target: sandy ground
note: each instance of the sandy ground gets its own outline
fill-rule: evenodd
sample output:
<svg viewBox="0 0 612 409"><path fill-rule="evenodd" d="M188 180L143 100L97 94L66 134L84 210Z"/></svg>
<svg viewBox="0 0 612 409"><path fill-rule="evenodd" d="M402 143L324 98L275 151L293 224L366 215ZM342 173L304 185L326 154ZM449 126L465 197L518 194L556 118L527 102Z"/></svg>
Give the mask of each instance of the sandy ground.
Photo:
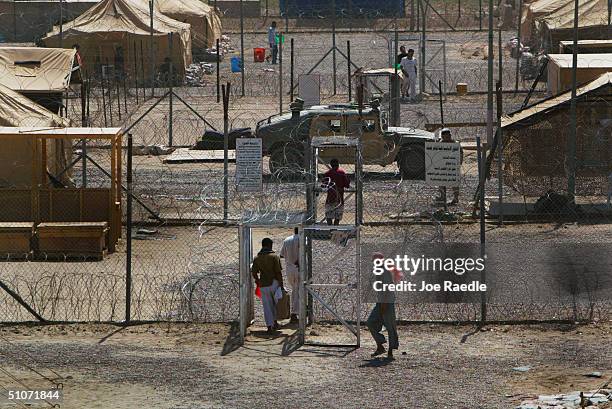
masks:
<svg viewBox="0 0 612 409"><path fill-rule="evenodd" d="M159 324L124 328L105 325L58 325L42 327L8 326L0 328L0 386L9 389L17 386L15 378L32 388L49 388L53 384L25 367L31 367L47 378L61 376L64 389L62 408L238 408L355 408L511 408L522 399L539 394L596 389L608 379L612 370L610 348L612 329L610 322L581 326L491 326L480 330L467 326L412 325L400 327L400 349L394 361L369 358L373 343L366 331L362 331L362 349L304 346L296 349L294 330L286 327L276 337L268 337L258 328L253 328L243 347L236 346L235 328L229 325ZM308 332L308 341L337 342L343 331L337 326L317 325ZM589 378L583 375L594 371L603 372L603 379ZM531 366L528 372L512 371L517 366Z"/></svg>

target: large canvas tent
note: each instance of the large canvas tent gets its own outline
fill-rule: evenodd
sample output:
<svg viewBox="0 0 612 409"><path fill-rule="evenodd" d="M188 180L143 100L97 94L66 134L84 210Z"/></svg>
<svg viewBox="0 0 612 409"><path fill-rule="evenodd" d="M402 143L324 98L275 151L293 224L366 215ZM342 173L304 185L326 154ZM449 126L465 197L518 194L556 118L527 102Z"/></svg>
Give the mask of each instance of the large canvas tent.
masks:
<svg viewBox="0 0 612 409"><path fill-rule="evenodd" d="M74 44L80 44L80 52L84 59L85 68L89 72L93 69L99 73L106 72L102 66L113 66L115 71L122 71L129 67L136 72L134 61L142 68L146 79L150 78L152 69L158 70L167 58L172 58L178 77L184 76L185 67L192 63L190 25L175 20L158 12L153 13L153 29L151 34L151 24L149 8L146 2L141 0L103 0L72 21L64 24L61 43L63 47L70 47ZM60 46L60 27L56 27L42 39L46 46ZM173 33L172 56L170 56L169 33ZM154 56L152 62L150 56L151 36L153 43Z"/></svg>
<svg viewBox="0 0 612 409"><path fill-rule="evenodd" d="M191 24L192 45L194 49L204 49L215 45L216 39L220 39L222 32L221 20L215 9L200 0L157 0L156 4L160 12L176 20Z"/></svg>
<svg viewBox="0 0 612 409"><path fill-rule="evenodd" d="M537 25L541 43L543 48L547 50L557 50L561 40L571 40L574 24L574 1L570 1L562 7L538 20ZM580 0L579 5L578 33L579 39L609 39L612 34L612 30L608 27L608 0Z"/></svg>
<svg viewBox="0 0 612 409"><path fill-rule="evenodd" d="M24 127L61 128L70 126L69 121L51 112L22 95L0 84L0 127ZM32 139L28 137L7 136L0 139L0 187L14 187L29 186L32 178ZM56 140L46 146L46 162L48 172L65 185L69 183L69 172L62 172L67 166L72 153L72 148L63 140Z"/></svg>
<svg viewBox="0 0 612 409"><path fill-rule="evenodd" d="M536 0L536 1L526 4L521 12L521 42L532 45L535 28L536 20L557 10L570 1L568 0Z"/></svg>
<svg viewBox="0 0 612 409"><path fill-rule="evenodd" d="M72 49L28 47L0 47L0 84L12 90L22 94L55 113L59 113L59 109L62 103L63 94L69 87L71 83L80 81L80 73L77 64L75 68L75 60L76 50Z"/></svg>

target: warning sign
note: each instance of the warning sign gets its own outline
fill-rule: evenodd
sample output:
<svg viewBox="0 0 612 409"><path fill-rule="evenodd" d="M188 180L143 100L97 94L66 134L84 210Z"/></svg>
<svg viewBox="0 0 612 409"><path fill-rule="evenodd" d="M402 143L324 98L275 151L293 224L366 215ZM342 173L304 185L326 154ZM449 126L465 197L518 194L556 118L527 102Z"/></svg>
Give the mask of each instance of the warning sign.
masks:
<svg viewBox="0 0 612 409"><path fill-rule="evenodd" d="M247 192L262 191L263 187L263 180L262 175L263 171L262 146L262 142L261 138L238 138L236 141L236 169L235 180L237 191Z"/></svg>
<svg viewBox="0 0 612 409"><path fill-rule="evenodd" d="M456 187L460 186L461 154L461 150L460 143L456 142L425 142L425 154L426 184L436 186Z"/></svg>

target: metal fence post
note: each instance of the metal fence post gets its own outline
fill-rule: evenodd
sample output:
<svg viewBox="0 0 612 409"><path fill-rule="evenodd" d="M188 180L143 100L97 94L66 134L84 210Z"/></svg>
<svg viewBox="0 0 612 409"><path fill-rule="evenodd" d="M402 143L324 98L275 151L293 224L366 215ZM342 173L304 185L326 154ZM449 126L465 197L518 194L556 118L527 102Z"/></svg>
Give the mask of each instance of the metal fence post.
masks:
<svg viewBox="0 0 612 409"><path fill-rule="evenodd" d="M132 178L132 153L133 141L132 134L128 132L128 144L126 178L127 180L127 195L126 199L127 203L126 216L127 219L126 224L126 312L125 321L130 323L131 317L131 296L132 274L132 267L131 263L132 259L132 195L133 191Z"/></svg>
<svg viewBox="0 0 612 409"><path fill-rule="evenodd" d="M290 62L290 101L292 102L294 99L294 40L295 39L291 38Z"/></svg>
<svg viewBox="0 0 612 409"><path fill-rule="evenodd" d="M515 96L518 92L519 79L520 61L522 49L521 44L521 26L522 12L523 0L519 1L518 21L518 25L517 36L518 40L516 57L515 78Z"/></svg>
<svg viewBox="0 0 612 409"><path fill-rule="evenodd" d="M494 64L493 60L494 56L494 44L493 21L493 0L489 0L488 33L488 60L487 91L488 89L487 96L487 146L491 146L492 142L493 134L493 69Z"/></svg>
<svg viewBox="0 0 612 409"><path fill-rule="evenodd" d="M283 34L282 31L279 35L278 53L279 71L279 113L282 113L283 109L283 52Z"/></svg>
<svg viewBox="0 0 612 409"><path fill-rule="evenodd" d="M478 167L480 209L479 213L480 223L480 256L484 259L486 253L485 248L486 242L484 206L484 165L481 141L480 136L476 136L476 141L477 145ZM482 326L486 322L487 314L487 307L486 292L481 292L481 312L480 321ZM481 283L486 284L486 266L481 273Z"/></svg>
<svg viewBox="0 0 612 409"><path fill-rule="evenodd" d="M332 0L332 11L333 15L332 16L332 52L333 74L333 95L337 95L337 69L336 64L337 66L336 47L336 5L335 0Z"/></svg>
<svg viewBox="0 0 612 409"><path fill-rule="evenodd" d="M154 38L153 16L154 10L154 0L149 0L150 25L150 56L149 69L151 70L150 74L151 80L151 96L154 97L155 91L155 73Z"/></svg>
<svg viewBox="0 0 612 409"><path fill-rule="evenodd" d="M87 97L89 84L89 80L84 80L81 85L81 122L83 127L88 127L87 102ZM81 144L82 182L82 186L84 189L87 185L87 163L86 159L87 155L87 147L86 140L87 139L83 138Z"/></svg>
<svg viewBox="0 0 612 409"><path fill-rule="evenodd" d="M223 185L224 189L223 208L223 217L224 223L228 224L228 197L229 193L228 176L228 171L229 165L228 160L229 138L229 117L228 113L229 107L229 97L231 88L231 84L229 81L227 84L222 86L223 106L224 135L224 172Z"/></svg>
<svg viewBox="0 0 612 409"><path fill-rule="evenodd" d="M13 0L13 41L16 42L17 42L17 7L16 5L17 1L15 0Z"/></svg>
<svg viewBox="0 0 612 409"><path fill-rule="evenodd" d="M350 40L347 40L347 73L348 95L348 102L350 103L352 99L352 88L351 67L351 49Z"/></svg>
<svg viewBox="0 0 612 409"><path fill-rule="evenodd" d="M221 102L220 101L221 96L220 87L220 40L216 38L216 91L217 103Z"/></svg>
<svg viewBox="0 0 612 409"><path fill-rule="evenodd" d="M567 145L566 163L567 179L567 192L572 204L575 200L576 166L577 120L577 108L576 99L577 93L576 89L577 85L577 56L578 52L579 0L575 0L574 5L573 43L572 66L572 83L571 94L570 117L570 130Z"/></svg>
<svg viewBox="0 0 612 409"><path fill-rule="evenodd" d="M498 175L498 189L499 211L499 219L498 221L500 226L503 225L503 166L502 162L503 158L503 134L501 124L503 97L502 91L503 89L501 81L499 81L497 85L497 118L498 124L497 131L498 141L497 139L498 157L497 169Z"/></svg>
<svg viewBox="0 0 612 409"><path fill-rule="evenodd" d="M168 33L169 47L169 70L168 68L169 76L168 80L169 84L169 119L168 126L169 146L172 147L173 145L173 93L174 95L173 86L174 79L173 62L173 33Z"/></svg>
<svg viewBox="0 0 612 409"><path fill-rule="evenodd" d="M240 47L241 69L241 96L244 97L245 95L245 71L244 48L244 17L243 4L243 0L240 0Z"/></svg>
<svg viewBox="0 0 612 409"><path fill-rule="evenodd" d="M63 48L63 0L60 0L59 3L60 14L59 29L59 48Z"/></svg>

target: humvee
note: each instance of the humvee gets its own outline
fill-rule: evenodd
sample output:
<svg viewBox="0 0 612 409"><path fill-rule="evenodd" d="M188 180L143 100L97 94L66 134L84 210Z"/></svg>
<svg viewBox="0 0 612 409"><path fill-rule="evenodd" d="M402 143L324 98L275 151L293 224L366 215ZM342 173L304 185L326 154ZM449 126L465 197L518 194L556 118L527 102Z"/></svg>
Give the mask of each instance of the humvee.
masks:
<svg viewBox="0 0 612 409"><path fill-rule="evenodd" d="M276 174L284 172L301 172L304 168L304 150L308 137L333 137L361 138L363 165L377 165L386 166L396 161L403 179L424 179L425 169L424 142L436 139L433 133L418 129L387 126L385 115L381 115L378 103L374 101L360 109L356 104L341 104L314 106L304 109L303 102L298 99L291 106L291 111L271 116L257 123L255 136L262 139L264 155L269 155L269 166L271 173ZM341 148L336 147L319 150L319 157L323 160L330 160L335 157L342 163L352 163L355 159L354 148Z"/></svg>

